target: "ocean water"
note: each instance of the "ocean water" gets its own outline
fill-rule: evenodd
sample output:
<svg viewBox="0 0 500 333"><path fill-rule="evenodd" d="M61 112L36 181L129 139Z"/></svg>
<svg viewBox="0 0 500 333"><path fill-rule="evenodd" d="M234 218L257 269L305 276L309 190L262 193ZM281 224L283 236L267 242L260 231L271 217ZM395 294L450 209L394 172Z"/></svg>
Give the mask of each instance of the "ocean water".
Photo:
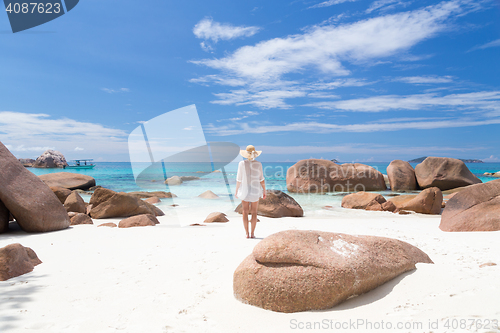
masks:
<svg viewBox="0 0 500 333"><path fill-rule="evenodd" d="M39 175L64 171L88 175L95 178L97 185L117 191L129 192L134 191L165 191L175 193L178 197L168 201L169 205L173 202L180 205L180 210L196 208L202 210L211 208L226 211L234 208L240 201L229 195L235 192L236 181L237 163L231 163L224 168L229 185L227 187L223 172L200 172L208 170L205 166L197 163L179 163L175 166L170 165L166 177L176 176L198 176L199 180L186 181L182 184L177 186L169 186L164 183L164 173L160 168L151 173L150 180L144 179L137 184L131 164L127 162L99 162L93 170L74 170L28 168L34 174ZM344 214L339 206L344 194L340 193L329 193L327 194L290 194L303 208L308 216L328 214L322 207L327 206L334 206L328 213ZM267 189L276 189L286 192L286 171L295 163L291 162L262 162ZM467 165L471 172L485 182L498 179L484 175L485 172L495 172L500 171L500 163L471 163ZM208 189L220 196L221 200L208 200L196 198ZM379 162L377 163L366 163L384 174L389 164L388 162ZM384 191L380 194L386 195L391 191Z"/></svg>

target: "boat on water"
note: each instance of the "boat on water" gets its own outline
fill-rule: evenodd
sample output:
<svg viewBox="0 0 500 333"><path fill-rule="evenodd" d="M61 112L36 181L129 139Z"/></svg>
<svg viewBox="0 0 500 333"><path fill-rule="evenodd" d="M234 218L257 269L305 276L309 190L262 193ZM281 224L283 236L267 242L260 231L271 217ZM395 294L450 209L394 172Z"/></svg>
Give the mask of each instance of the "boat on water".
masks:
<svg viewBox="0 0 500 333"><path fill-rule="evenodd" d="M80 159L78 160L73 160L74 164L72 165L65 166L64 169L93 169L95 166L96 165L92 163L93 159Z"/></svg>

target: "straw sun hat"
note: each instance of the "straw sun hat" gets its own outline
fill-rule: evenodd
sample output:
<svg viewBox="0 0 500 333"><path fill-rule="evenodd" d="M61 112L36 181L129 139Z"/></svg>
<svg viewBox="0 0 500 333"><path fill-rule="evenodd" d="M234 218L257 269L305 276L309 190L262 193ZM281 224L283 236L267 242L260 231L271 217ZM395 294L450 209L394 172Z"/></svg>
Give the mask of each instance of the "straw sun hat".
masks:
<svg viewBox="0 0 500 333"><path fill-rule="evenodd" d="M251 160L252 160L259 156L262 152L263 151L256 151L254 146L252 145L248 145L246 148L246 150L240 150L240 155Z"/></svg>

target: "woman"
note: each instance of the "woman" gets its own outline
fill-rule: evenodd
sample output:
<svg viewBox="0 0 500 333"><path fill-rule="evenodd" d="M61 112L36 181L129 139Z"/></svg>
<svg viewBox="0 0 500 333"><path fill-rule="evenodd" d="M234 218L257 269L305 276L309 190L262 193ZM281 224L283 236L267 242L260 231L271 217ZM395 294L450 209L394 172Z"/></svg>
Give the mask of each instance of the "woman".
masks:
<svg viewBox="0 0 500 333"><path fill-rule="evenodd" d="M260 198L266 199L265 181L261 163L255 160L263 151L256 151L253 145L249 145L245 150L241 150L240 153L246 160L239 162L237 175L236 198L237 198L242 200L243 216L243 222L247 238L255 238L254 232L257 221L257 214L259 199ZM251 223L251 232L249 235L248 218L249 210L252 214Z"/></svg>

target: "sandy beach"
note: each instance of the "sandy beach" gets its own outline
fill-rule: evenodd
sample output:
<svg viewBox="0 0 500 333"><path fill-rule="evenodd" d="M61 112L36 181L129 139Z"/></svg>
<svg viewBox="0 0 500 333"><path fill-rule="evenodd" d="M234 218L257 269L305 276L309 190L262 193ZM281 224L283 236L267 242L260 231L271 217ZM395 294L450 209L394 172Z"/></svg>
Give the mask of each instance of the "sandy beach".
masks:
<svg viewBox="0 0 500 333"><path fill-rule="evenodd" d="M165 205L159 204L168 213L159 219L158 226L123 229L96 226L109 221L117 223L120 219L94 220L94 225L77 225L61 231L30 235L20 230L0 235L0 247L17 242L34 249L43 263L32 272L0 283L0 332L11 332L280 332L313 331L370 332L375 331L416 332L499 332L492 326L500 317L498 281L500 277L500 266L480 266L486 263L500 263L499 232L470 232L446 233L438 228L441 217L418 214L404 216L390 213L339 209L303 217L276 219L261 217L256 230L257 239L245 239L240 215L226 210L230 222L198 226L180 226L201 222L209 212L185 208L180 220L175 222ZM416 246L429 255L435 264L417 264L417 268L363 295L351 299L329 310L285 314L266 310L241 303L233 297L232 282L234 270L261 239L276 232L289 229L330 231L358 235L372 235L396 238ZM489 323L490 328L475 329L484 325Z"/></svg>

